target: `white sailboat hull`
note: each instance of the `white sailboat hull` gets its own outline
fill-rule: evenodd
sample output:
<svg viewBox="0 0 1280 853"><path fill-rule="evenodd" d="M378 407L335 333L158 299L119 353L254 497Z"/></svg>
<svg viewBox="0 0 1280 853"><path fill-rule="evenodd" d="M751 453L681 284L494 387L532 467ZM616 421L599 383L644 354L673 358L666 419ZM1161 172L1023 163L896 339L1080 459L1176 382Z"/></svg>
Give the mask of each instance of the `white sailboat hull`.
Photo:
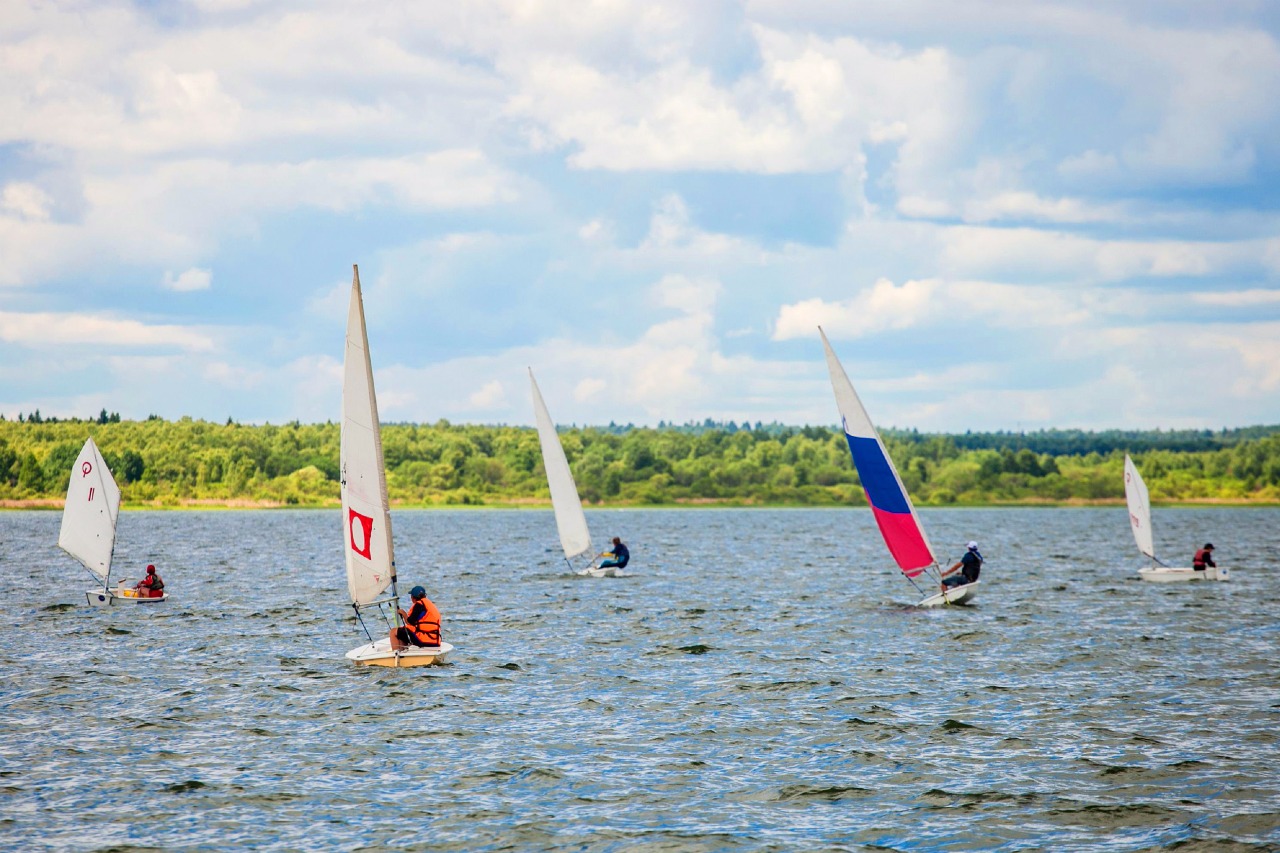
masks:
<svg viewBox="0 0 1280 853"><path fill-rule="evenodd" d="M623 577L627 576L625 571L619 567L589 567L580 571L578 574L585 576L600 578L605 577Z"/></svg>
<svg viewBox="0 0 1280 853"><path fill-rule="evenodd" d="M392 667L411 667L444 664L446 655L455 648L447 642L442 642L439 647L413 647L397 650L391 648L390 638L383 638L374 642L358 647L347 652L344 656L358 665Z"/></svg>
<svg viewBox="0 0 1280 853"><path fill-rule="evenodd" d="M1181 582L1199 580L1228 581L1228 571L1225 567L1207 568L1199 571L1189 567L1170 567L1156 566L1139 569L1139 576L1143 581L1162 583Z"/></svg>
<svg viewBox="0 0 1280 853"><path fill-rule="evenodd" d="M134 595L135 590L118 587L114 589L95 589L86 591L86 597L89 605L102 607L119 605L150 604L159 603L168 599L167 592L158 597L146 597Z"/></svg>
<svg viewBox="0 0 1280 853"><path fill-rule="evenodd" d="M976 595L980 580L967 584L950 587L933 595L927 597L918 602L917 607L930 608L952 604L968 604Z"/></svg>

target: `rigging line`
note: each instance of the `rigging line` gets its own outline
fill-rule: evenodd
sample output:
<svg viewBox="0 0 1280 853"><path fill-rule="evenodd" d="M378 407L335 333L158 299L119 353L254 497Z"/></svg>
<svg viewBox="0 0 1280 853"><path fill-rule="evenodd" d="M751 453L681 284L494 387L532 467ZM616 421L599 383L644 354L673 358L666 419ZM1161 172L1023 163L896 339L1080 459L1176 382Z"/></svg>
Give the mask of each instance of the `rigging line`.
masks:
<svg viewBox="0 0 1280 853"><path fill-rule="evenodd" d="M385 620L397 634L397 639L400 627L402 627L399 613L398 596L393 599L386 599L379 603L379 610L384 616ZM403 649L395 647L393 642L391 651L397 667L401 666L399 662L403 654ZM382 609L384 604L390 604L389 611L384 613ZM395 592L395 581L393 577L392 591Z"/></svg>
<svg viewBox="0 0 1280 853"><path fill-rule="evenodd" d="M354 602L351 604L361 626L370 642L373 642L371 634L364 622L360 612L359 605Z"/></svg>

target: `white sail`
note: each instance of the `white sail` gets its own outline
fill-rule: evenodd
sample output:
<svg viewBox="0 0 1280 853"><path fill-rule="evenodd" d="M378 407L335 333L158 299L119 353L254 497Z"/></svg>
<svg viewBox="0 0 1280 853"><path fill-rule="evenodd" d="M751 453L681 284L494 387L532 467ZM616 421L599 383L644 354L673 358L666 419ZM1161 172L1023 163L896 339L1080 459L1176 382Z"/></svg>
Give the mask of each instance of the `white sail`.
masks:
<svg viewBox="0 0 1280 853"><path fill-rule="evenodd" d="M585 515L564 450L531 369L530 376L535 416L544 464L550 489L554 512L560 539L566 558L571 559L591 549L592 545Z"/></svg>
<svg viewBox="0 0 1280 853"><path fill-rule="evenodd" d="M345 559L349 589L353 604L362 605L371 602L390 586L395 577L394 559L388 497L378 415L358 271L354 265L344 359L343 408L340 445L341 497L344 526Z"/></svg>
<svg viewBox="0 0 1280 853"><path fill-rule="evenodd" d="M1130 457L1126 454L1124 468L1125 491L1131 525L1135 539L1140 552L1155 560L1151 519L1149 495L1146 485Z"/></svg>
<svg viewBox="0 0 1280 853"><path fill-rule="evenodd" d="M105 584L110 572L121 493L91 436L86 441L72 469L58 544L61 548L80 562Z"/></svg>

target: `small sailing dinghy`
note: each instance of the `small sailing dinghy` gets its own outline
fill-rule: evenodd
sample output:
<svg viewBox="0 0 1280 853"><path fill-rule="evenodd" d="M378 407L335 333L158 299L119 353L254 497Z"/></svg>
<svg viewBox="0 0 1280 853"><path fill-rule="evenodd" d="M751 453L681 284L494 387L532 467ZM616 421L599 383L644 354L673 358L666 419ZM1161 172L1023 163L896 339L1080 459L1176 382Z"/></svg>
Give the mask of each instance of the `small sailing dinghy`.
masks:
<svg viewBox="0 0 1280 853"><path fill-rule="evenodd" d="M1195 580L1205 580L1228 581L1228 569L1220 567L1209 567L1198 571L1190 567L1169 567L1155 557L1154 548L1149 493L1144 481L1130 457L1126 453L1124 467L1125 490L1130 522L1137 546L1141 553L1152 560L1151 565L1137 570L1141 579L1152 582L1177 582Z"/></svg>
<svg viewBox="0 0 1280 853"><path fill-rule="evenodd" d="M363 608L390 605L389 623L400 628L392 532L379 422L358 271L354 266L345 349L340 454L341 509L344 521L344 550L348 585L353 608L363 627ZM345 657L358 664L391 667L423 666L441 662L454 646L443 641L438 647L409 647L394 650L388 635L375 640L365 627L370 642L346 653ZM390 596L380 597L390 588Z"/></svg>
<svg viewBox="0 0 1280 853"><path fill-rule="evenodd" d="M887 451L823 331L819 328L836 401L851 454L869 504L885 542L904 575L920 593L925 593L916 579L923 577L926 582L941 587L941 568L932 550L920 520ZM950 588L925 596L916 606L929 608L947 604L962 604L974 599L980 580Z"/></svg>
<svg viewBox="0 0 1280 853"><path fill-rule="evenodd" d="M89 436L72 469L58 543L59 547L76 559L103 584L102 588L85 591L89 605L103 606L158 603L168 598L166 592L154 598L141 594L135 589L124 587L129 578L120 578L115 589L108 587L115 542L116 528L121 500L121 493L95 442Z"/></svg>
<svg viewBox="0 0 1280 853"><path fill-rule="evenodd" d="M574 560L592 552L592 542L581 501L562 445L530 367L529 371L535 417L544 464L548 480L556 523L565 561L573 569ZM623 573L616 567L599 567L593 559L577 573L597 577L615 577Z"/></svg>

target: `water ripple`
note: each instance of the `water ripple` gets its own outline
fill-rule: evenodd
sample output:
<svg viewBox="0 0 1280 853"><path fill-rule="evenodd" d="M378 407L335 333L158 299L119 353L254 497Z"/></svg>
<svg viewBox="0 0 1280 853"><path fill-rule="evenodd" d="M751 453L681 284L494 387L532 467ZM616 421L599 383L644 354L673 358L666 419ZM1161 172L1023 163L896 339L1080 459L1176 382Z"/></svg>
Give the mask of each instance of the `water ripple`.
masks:
<svg viewBox="0 0 1280 853"><path fill-rule="evenodd" d="M581 579L563 566L549 512L395 512L400 582L425 584L444 612L446 636L459 647L450 665L426 670L353 669L341 655L363 637L345 601L336 512L128 512L122 517L116 563L128 574L150 561L161 566L174 600L146 611L94 610L83 605L89 578L56 548L57 513L0 513L6 588L41 592L6 597L0 759L0 846L26 850L419 849L423 831L439 850L1026 850L1280 850L1275 654L1280 626L1269 561L1280 545L1280 510L1164 510L1160 534L1184 545L1212 537L1235 569L1231 583L1157 586L1139 582L1123 510L925 510L933 540L952 550L976 536L990 560L976 606L919 612L914 593L893 568L865 511L617 511L588 513L598 534L626 537L636 558L630 578Z"/></svg>

